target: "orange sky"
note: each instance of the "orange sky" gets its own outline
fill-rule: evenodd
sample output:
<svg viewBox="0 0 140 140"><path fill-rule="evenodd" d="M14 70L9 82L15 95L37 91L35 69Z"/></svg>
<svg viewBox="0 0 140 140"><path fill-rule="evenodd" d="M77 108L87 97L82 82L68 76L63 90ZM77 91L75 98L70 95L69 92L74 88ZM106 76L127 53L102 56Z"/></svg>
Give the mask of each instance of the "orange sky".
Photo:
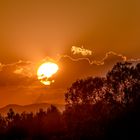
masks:
<svg viewBox="0 0 140 140"><path fill-rule="evenodd" d="M108 1L100 0L73 0L69 1L63 0L45 0L47 1L39 0L38 1L28 0L21 1L15 0L12 1L8 0L0 1L0 107L9 104L26 104L39 102L60 103L64 103L64 93L71 83L77 79L89 76L101 76L105 74L107 70L109 70L115 62L122 60L122 57L111 55L105 60L105 64L99 66L95 64L91 65L85 60L75 62L68 58L63 58L57 61L58 56L65 55L69 55L73 58L85 57L80 54L76 55L72 54L71 49L72 46L83 47L87 49L92 50L93 54L89 56L90 60L102 60L107 52L112 51L125 56L129 59L134 58L139 58L140 44L140 0L135 0L131 1L127 0L106 0ZM36 73L38 66L48 57L57 62L60 68L58 72L54 77L55 83L48 87L44 86L37 80Z"/></svg>

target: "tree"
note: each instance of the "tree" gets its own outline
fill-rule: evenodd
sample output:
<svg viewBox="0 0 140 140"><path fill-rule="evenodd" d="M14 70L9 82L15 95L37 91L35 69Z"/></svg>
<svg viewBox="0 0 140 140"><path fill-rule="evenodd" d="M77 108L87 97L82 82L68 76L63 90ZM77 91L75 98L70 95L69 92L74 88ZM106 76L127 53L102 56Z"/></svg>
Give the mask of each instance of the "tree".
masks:
<svg viewBox="0 0 140 140"><path fill-rule="evenodd" d="M71 85L73 86L70 87L65 95L65 99L68 107L77 105L94 104L101 100L107 103L116 104L116 101L124 106L127 106L128 104L133 103L140 97L140 63L136 64L134 64L127 62L120 62L113 66L113 68L107 74L105 78L99 77L94 77L96 78L91 77L85 78L87 79L82 79L78 80Z"/></svg>
<svg viewBox="0 0 140 140"><path fill-rule="evenodd" d="M14 120L15 113L12 108L10 108L8 113L7 114L7 121L10 122Z"/></svg>
<svg viewBox="0 0 140 140"><path fill-rule="evenodd" d="M100 100L99 94L101 97L102 89L104 86L105 82L105 78L101 78L97 77L93 78L94 77L87 77L89 78L85 79L78 80L72 84L72 86L70 87L65 95L65 100L67 104L67 105L71 105L72 107L72 105L85 104L93 104Z"/></svg>
<svg viewBox="0 0 140 140"><path fill-rule="evenodd" d="M113 93L113 98L117 101L124 104L128 104L132 102L134 102L135 97L137 93L136 92L136 87L137 87L139 82L138 78L140 78L138 73L140 72L138 68L139 66L138 64L135 68L132 64L132 63L125 62L123 63L118 63L115 65L114 66L110 72L108 72L106 77L107 77L108 86L111 91L112 95ZM137 72L137 77L136 75Z"/></svg>

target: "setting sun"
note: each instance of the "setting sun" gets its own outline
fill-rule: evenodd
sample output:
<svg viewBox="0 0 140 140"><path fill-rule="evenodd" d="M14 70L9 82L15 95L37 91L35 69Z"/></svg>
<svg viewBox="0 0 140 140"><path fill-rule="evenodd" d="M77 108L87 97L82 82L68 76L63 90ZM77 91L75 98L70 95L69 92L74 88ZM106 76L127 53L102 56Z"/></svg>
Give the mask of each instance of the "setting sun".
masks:
<svg viewBox="0 0 140 140"><path fill-rule="evenodd" d="M45 85L49 85L55 81L53 80L48 79L50 78L57 72L59 68L57 64L55 63L49 62L45 62L47 63L44 63L38 68L37 73L38 78L42 84L43 83Z"/></svg>

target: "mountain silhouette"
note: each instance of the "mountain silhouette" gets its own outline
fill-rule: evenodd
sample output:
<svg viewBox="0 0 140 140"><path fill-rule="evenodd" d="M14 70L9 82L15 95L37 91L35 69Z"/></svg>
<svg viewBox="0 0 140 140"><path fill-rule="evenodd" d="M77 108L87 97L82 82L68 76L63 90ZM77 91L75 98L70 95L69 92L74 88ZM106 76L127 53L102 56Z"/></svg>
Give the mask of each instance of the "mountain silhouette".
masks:
<svg viewBox="0 0 140 140"><path fill-rule="evenodd" d="M14 112L19 113L25 112L30 113L31 112L35 113L39 111L39 109L43 109L45 112L49 106L50 107L51 104L47 103L37 103L35 104L23 105L11 104L7 105L4 107L0 108L0 114L5 116L9 110L10 109L12 108L14 111ZM62 112L64 109L64 105L62 104L52 104L55 106Z"/></svg>

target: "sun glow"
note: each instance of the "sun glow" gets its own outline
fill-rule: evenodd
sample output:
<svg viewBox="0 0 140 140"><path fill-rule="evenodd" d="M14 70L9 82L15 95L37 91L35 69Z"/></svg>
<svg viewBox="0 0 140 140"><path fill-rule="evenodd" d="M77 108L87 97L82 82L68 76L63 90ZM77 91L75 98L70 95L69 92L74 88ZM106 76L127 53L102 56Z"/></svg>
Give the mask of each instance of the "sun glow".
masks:
<svg viewBox="0 0 140 140"><path fill-rule="evenodd" d="M49 85L54 82L54 80L50 80L53 75L57 72L59 68L57 64L55 63L49 62L45 62L47 63L44 63L38 68L37 73L38 78L42 84L43 83L45 85Z"/></svg>

